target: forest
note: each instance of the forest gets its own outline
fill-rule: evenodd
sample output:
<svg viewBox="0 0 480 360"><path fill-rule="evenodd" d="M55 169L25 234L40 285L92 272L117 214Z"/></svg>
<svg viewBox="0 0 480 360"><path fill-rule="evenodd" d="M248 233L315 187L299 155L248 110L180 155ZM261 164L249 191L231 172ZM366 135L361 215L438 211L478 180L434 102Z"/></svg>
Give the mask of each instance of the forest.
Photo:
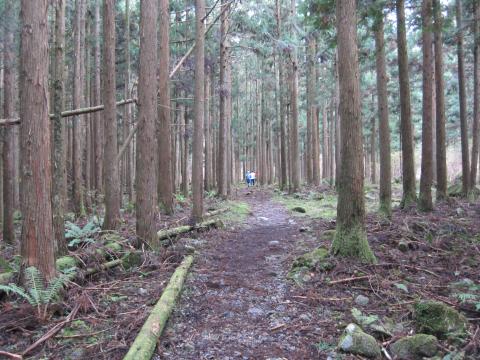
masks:
<svg viewBox="0 0 480 360"><path fill-rule="evenodd" d="M0 359L304 359L471 360L480 358L480 126L480 0L0 0L0 321Z"/></svg>

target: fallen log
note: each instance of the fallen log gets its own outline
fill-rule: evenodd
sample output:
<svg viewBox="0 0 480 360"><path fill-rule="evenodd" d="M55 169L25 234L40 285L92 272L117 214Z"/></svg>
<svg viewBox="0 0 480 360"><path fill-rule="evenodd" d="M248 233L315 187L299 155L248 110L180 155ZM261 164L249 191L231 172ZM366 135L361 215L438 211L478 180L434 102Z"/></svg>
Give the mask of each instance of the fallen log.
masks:
<svg viewBox="0 0 480 360"><path fill-rule="evenodd" d="M180 234L189 232L195 230L201 229L205 229L211 227L221 227L223 224L218 220L213 219L201 223L196 225L186 225L174 228L161 230L157 232L158 240L162 240L174 237Z"/></svg>
<svg viewBox="0 0 480 360"><path fill-rule="evenodd" d="M188 271L193 261L193 256L187 256L180 265L176 269L162 295L139 332L128 352L123 360L150 360L156 347L157 342L174 307L177 299L182 289Z"/></svg>
<svg viewBox="0 0 480 360"><path fill-rule="evenodd" d="M230 210L227 208L222 208L220 209L214 210L206 213L205 216L205 217L209 217L216 216L218 215L226 212Z"/></svg>

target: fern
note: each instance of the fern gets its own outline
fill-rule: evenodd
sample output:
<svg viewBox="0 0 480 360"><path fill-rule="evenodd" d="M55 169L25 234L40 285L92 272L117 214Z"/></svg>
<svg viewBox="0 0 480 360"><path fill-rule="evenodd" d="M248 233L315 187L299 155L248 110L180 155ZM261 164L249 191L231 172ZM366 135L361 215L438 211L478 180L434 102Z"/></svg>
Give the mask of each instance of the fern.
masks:
<svg viewBox="0 0 480 360"><path fill-rule="evenodd" d="M37 314L40 319L45 319L49 305L59 296L60 292L68 281L75 275L75 270L74 268L66 270L65 272L54 278L45 286L44 278L40 271L35 267L32 266L25 269L24 273L25 283L25 287L23 288L12 283L6 286L4 285L0 285L0 290L4 291L8 294L13 293L27 301L32 306L37 308Z"/></svg>
<svg viewBox="0 0 480 360"><path fill-rule="evenodd" d="M458 299L462 303L466 303L473 304L476 310L480 312L480 284L476 284L475 282L470 279L462 279L461 281L453 283L452 284L455 288L463 290L463 292L455 292L454 294Z"/></svg>
<svg viewBox="0 0 480 360"><path fill-rule="evenodd" d="M93 238L101 229L99 226L99 219L96 217L94 217L82 228L75 224L68 221L64 224L66 229L65 236L66 239L71 239L68 244L69 247L74 247L80 244L89 243L95 243Z"/></svg>

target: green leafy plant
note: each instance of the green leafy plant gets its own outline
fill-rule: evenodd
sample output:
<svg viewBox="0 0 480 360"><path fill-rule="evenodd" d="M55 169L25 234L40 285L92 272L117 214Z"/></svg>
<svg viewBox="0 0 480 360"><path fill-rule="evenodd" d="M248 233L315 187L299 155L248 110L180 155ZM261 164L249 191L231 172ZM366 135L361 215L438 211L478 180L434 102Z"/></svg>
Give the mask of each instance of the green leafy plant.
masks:
<svg viewBox="0 0 480 360"><path fill-rule="evenodd" d="M60 292L68 281L72 279L75 274L75 268L72 268L65 270L59 276L54 278L47 283L41 273L37 268L32 266L25 269L24 272L24 278L25 286L22 287L12 283L5 285L0 285L0 290L4 291L8 294L13 293L27 301L32 307L36 307L37 311L37 316L41 319L46 319L48 307L58 299Z"/></svg>
<svg viewBox="0 0 480 360"><path fill-rule="evenodd" d="M101 231L97 217L93 217L83 228L71 222L67 221L65 225L66 232L65 233L65 238L69 240L68 247L75 247L81 244L90 243L94 243L94 237L97 233Z"/></svg>
<svg viewBox="0 0 480 360"><path fill-rule="evenodd" d="M460 281L452 284L456 288L462 292L455 292L455 295L461 303L473 304L478 312L480 310L480 283L476 283L469 279L464 279Z"/></svg>

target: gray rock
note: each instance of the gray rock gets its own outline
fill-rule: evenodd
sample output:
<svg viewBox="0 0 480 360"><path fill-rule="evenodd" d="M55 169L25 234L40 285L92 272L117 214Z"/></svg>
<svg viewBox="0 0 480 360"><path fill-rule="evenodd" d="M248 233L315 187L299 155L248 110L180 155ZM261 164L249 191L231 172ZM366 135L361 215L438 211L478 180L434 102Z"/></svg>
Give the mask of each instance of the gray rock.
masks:
<svg viewBox="0 0 480 360"><path fill-rule="evenodd" d="M265 311L257 307L251 307L253 308L249 308L248 313L250 315L256 317L263 316L265 315Z"/></svg>
<svg viewBox="0 0 480 360"><path fill-rule="evenodd" d="M343 334L340 339L338 344L338 348L347 353L364 356L368 358L376 358L381 356L381 349L374 338L370 335L366 334L358 325L352 323L347 326Z"/></svg>
<svg viewBox="0 0 480 360"><path fill-rule="evenodd" d="M142 295L146 295L148 294L148 290L147 290L143 288L139 288L138 291L139 294Z"/></svg>
<svg viewBox="0 0 480 360"><path fill-rule="evenodd" d="M407 252L409 250L409 246L407 242L403 240L401 240L398 244L397 248L401 251L403 252Z"/></svg>
<svg viewBox="0 0 480 360"><path fill-rule="evenodd" d="M395 358L405 359L420 360L424 357L430 357L434 356L437 352L438 345L438 341L436 337L431 335L423 334L416 334L418 335L404 337L394 343L391 347L391 351Z"/></svg>
<svg viewBox="0 0 480 360"><path fill-rule="evenodd" d="M274 241L270 241L269 244L268 242L269 246L276 246L280 244L279 241L273 240Z"/></svg>
<svg viewBox="0 0 480 360"><path fill-rule="evenodd" d="M368 305L369 301L369 298L363 295L358 295L354 300L356 304L360 306L364 306Z"/></svg>
<svg viewBox="0 0 480 360"><path fill-rule="evenodd" d="M415 304L415 314L414 319L418 331L428 334L434 335L440 338L457 337L464 337L468 328L468 321L463 315L453 308L444 304L444 303L432 301L423 301Z"/></svg>

